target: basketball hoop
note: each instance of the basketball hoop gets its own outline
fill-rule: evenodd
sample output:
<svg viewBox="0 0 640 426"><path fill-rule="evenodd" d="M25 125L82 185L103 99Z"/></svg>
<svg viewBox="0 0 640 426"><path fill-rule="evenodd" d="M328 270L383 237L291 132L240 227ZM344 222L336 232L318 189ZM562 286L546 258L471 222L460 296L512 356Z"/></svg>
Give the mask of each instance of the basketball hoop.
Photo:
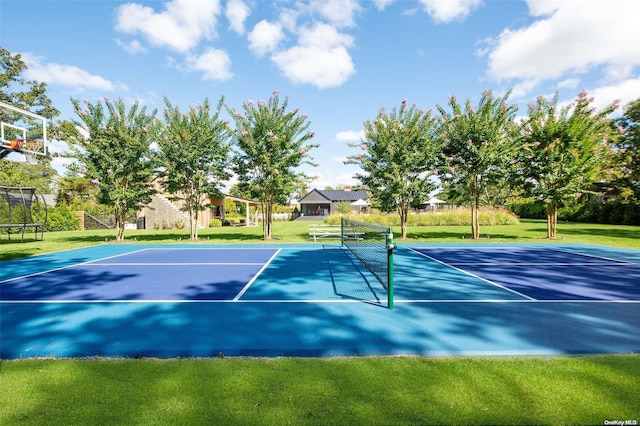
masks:
<svg viewBox="0 0 640 426"><path fill-rule="evenodd" d="M44 143L42 141L34 139L28 139L23 141L21 148L17 151L22 153L25 157L26 162L29 164L35 164L36 158L40 155L45 155L48 153L43 153L43 148Z"/></svg>
<svg viewBox="0 0 640 426"><path fill-rule="evenodd" d="M10 141L10 148L13 150L20 151L22 148L24 144L23 145L23 140L15 139Z"/></svg>

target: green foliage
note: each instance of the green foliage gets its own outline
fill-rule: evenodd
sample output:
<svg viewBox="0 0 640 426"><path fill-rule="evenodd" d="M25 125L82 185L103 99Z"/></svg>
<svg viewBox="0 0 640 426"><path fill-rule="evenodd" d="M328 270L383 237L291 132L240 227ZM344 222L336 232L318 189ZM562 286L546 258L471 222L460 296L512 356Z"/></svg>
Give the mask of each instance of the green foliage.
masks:
<svg viewBox="0 0 640 426"><path fill-rule="evenodd" d="M170 193L172 201L179 201L190 218L190 238L195 241L198 236L198 214L209 206L209 196L220 196L221 182L231 177L227 170L230 147L228 143L229 134L226 124L220 117L223 100L222 96L216 108L212 113L208 99L197 106L191 106L187 112L182 113L178 106L174 106L165 97L164 127L158 142L160 148L159 155L162 166L162 180L164 188Z"/></svg>
<svg viewBox="0 0 640 426"><path fill-rule="evenodd" d="M56 204L60 205L61 204L69 205L91 203L96 203L99 190L98 186L92 184L89 178L85 177L62 177L58 183L58 190L56 194ZM83 208L77 208L77 210L86 210Z"/></svg>
<svg viewBox="0 0 640 426"><path fill-rule="evenodd" d="M209 223L209 227L214 228L221 227L222 225L222 221L219 219L211 219Z"/></svg>
<svg viewBox="0 0 640 426"><path fill-rule="evenodd" d="M407 217L407 226L452 226L463 225L468 226L471 222L470 210L467 208L458 208L460 209L445 210L440 212L420 213L409 213ZM482 207L479 212L479 220L481 225L513 225L519 223L518 217L512 212L506 209L498 208ZM373 214L351 214L349 216L357 220L379 225L384 226L401 226L401 224L399 216L388 214ZM341 214L333 214L325 218L324 222L328 224L336 225L340 224Z"/></svg>
<svg viewBox="0 0 640 426"><path fill-rule="evenodd" d="M79 219L73 214L73 210L69 206L63 205L57 205L57 206L48 208L47 217L46 229L48 232L77 230L79 225Z"/></svg>
<svg viewBox="0 0 640 426"><path fill-rule="evenodd" d="M437 107L441 115L438 132L442 146L441 158L443 165L443 172L440 176L445 187L456 194L465 194L471 205L471 216L472 238L479 238L478 213L481 197L487 189L504 179L508 167L514 155L514 148L517 144L517 128L514 122L514 118L517 108L513 105L508 105L507 101L510 91L501 98L494 98L491 91L485 91L475 109L468 99L463 107L454 95L449 98L449 111L439 105Z"/></svg>
<svg viewBox="0 0 640 426"><path fill-rule="evenodd" d="M626 199L632 195L636 200L640 200L640 98L631 102L625 106L623 116L616 121L619 135L612 140L613 153L615 160L613 166L618 175L615 184L619 193L624 194Z"/></svg>
<svg viewBox="0 0 640 426"><path fill-rule="evenodd" d="M519 154L519 163L516 171L516 175L527 195L543 201L547 209L548 231L548 238L555 238L557 217L557 209L567 201L588 193L592 193L591 187L600 170L600 166L607 153L606 139L610 132L610 120L606 117L617 108L616 102L595 114L591 105L593 98L588 98L586 92L582 91L573 103L563 107L558 107L558 94L550 101L540 95L535 105L529 105L529 115L523 126L523 144Z"/></svg>
<svg viewBox="0 0 640 426"><path fill-rule="evenodd" d="M71 148L71 155L79 161L82 171L100 191L100 199L102 203L113 205L116 219L116 240L124 240L124 227L127 213L132 210L137 210L151 202L151 197L156 191L153 185L157 160L151 151L150 146L156 139L155 111L147 115L146 107L142 107L137 103L128 109L122 100L110 101L105 97L104 103L99 101L95 105L85 101L86 109L81 108L79 100L72 99L72 103L79 120L63 123L61 131Z"/></svg>
<svg viewBox="0 0 640 426"><path fill-rule="evenodd" d="M308 130L310 123L306 114L300 114L298 110L288 111L288 97L282 103L277 90L266 102L259 100L256 105L251 99L243 104L241 113L234 108L226 108L236 124L232 135L238 148L234 160L234 171L237 175L243 192L249 193L250 197L260 201L266 218L263 231L265 239L271 239L273 206L277 204L286 204L290 196L296 189L300 182L309 178L303 173L295 171L301 164L316 165L308 152L319 145L307 143L313 138L314 133Z"/></svg>
<svg viewBox="0 0 640 426"><path fill-rule="evenodd" d="M0 47L0 101L13 105L22 109L28 110L45 117L51 119L59 115L59 111L52 106L52 102L46 93L47 85L44 83L25 79L23 74L28 68L20 54L13 54L4 48ZM0 116L4 113L0 110Z"/></svg>
<svg viewBox="0 0 640 426"><path fill-rule="evenodd" d="M344 201L336 203L335 208L338 213L343 214L348 214L353 213L354 210L352 204L346 201Z"/></svg>
<svg viewBox="0 0 640 426"><path fill-rule="evenodd" d="M382 109L375 120L364 122L365 138L360 144L351 144L350 147L359 147L364 153L349 156L346 163L358 165L364 172L356 174L356 178L371 192L383 211L397 211L402 225L401 237L406 239L406 228L408 212L414 202L420 199L436 188L432 179L436 172L439 148L433 136L434 120L429 112L418 109L415 104L407 108L407 100L403 99L399 108L395 108L388 114Z"/></svg>
<svg viewBox="0 0 640 426"><path fill-rule="evenodd" d="M6 186L23 187L37 187L42 193L47 194L51 193L53 184L57 175L56 170L52 167L49 158L42 161L38 161L34 164L30 164L25 162L11 161L0 160L0 185Z"/></svg>

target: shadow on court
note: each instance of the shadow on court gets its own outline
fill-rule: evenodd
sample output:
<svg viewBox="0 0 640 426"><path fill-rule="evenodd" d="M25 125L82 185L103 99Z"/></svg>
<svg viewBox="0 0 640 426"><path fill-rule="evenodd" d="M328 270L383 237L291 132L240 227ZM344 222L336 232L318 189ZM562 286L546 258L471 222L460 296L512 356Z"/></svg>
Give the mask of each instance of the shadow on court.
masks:
<svg viewBox="0 0 640 426"><path fill-rule="evenodd" d="M453 355L573 354L584 353L627 353L640 351L640 303L546 302L506 299L496 302L469 299L451 300L451 295L459 296L465 292L464 284L441 301L397 303L394 310L361 301L372 290L353 281L360 273L339 258L345 254L336 249L308 248L297 250L288 246L271 264L240 301L194 302L152 302L2 303L0 314L1 337L0 358L109 356L116 357L154 357L273 356ZM425 271L411 271L408 276L398 280L398 291L412 296L411 283ZM64 264L67 260L91 257L86 252L63 254L56 264ZM438 278L442 290L455 282L456 276ZM330 262L330 276L326 276L326 267L311 267L321 262ZM420 285L426 288L437 279L429 275ZM417 264L411 257L400 259L408 265Z"/></svg>

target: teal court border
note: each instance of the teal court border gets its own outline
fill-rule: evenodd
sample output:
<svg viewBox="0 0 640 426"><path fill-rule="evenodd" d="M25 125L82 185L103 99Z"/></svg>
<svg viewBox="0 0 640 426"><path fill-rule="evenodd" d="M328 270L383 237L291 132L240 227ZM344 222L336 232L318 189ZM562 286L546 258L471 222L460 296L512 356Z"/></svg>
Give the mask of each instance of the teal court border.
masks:
<svg viewBox="0 0 640 426"><path fill-rule="evenodd" d="M280 248L278 254L239 299L216 301L79 301L36 303L9 303L0 299L0 359L34 357L185 357L234 356L319 356L417 355L424 356L583 354L588 353L634 353L640 351L640 301L545 301L529 300L472 277L418 259L403 245L395 252L396 276L396 303L394 311L384 308L384 291L366 269L347 263L354 259L336 245L107 245L44 255L0 264L0 281L48 270L71 267L82 263L152 247L181 249ZM640 263L640 251L590 246L561 246L565 250Z"/></svg>

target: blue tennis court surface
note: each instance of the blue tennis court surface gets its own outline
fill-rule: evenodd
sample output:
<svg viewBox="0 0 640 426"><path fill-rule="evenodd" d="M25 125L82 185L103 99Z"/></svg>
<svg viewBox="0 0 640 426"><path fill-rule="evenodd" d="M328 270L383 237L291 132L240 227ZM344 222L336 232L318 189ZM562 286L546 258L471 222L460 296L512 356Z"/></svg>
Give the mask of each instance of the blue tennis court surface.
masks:
<svg viewBox="0 0 640 426"><path fill-rule="evenodd" d="M232 246L206 245L106 245L0 263L0 358L114 356L127 357L232 356L468 355L509 354L624 353L640 351L640 251L591 246L405 245L395 251L395 310L386 309L386 290L352 254L338 245L254 245Z"/></svg>

